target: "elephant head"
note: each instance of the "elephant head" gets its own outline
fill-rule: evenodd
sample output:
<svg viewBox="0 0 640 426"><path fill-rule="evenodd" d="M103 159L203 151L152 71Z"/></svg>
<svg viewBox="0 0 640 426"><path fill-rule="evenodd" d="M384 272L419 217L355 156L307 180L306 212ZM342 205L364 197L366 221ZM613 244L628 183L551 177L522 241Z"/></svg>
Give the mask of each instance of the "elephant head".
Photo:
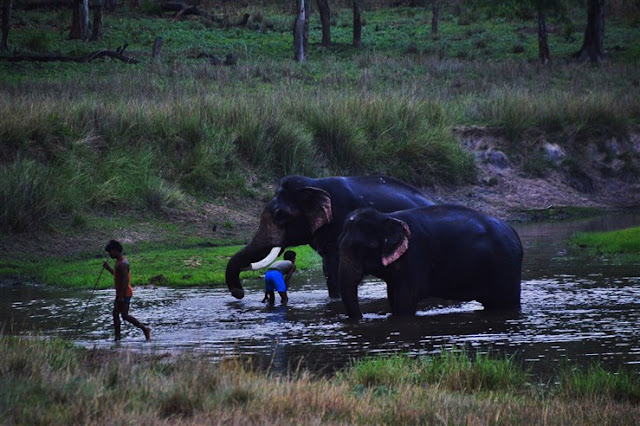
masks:
<svg viewBox="0 0 640 426"><path fill-rule="evenodd" d="M357 288L365 274L380 275L384 270L395 262L408 250L412 232L406 223L398 219L383 214L372 208L366 208L355 211L347 218L339 240L339 263L338 282L340 287L342 299L348 314L352 318L357 319L362 317L358 301L358 293Z"/></svg>
<svg viewBox="0 0 640 426"><path fill-rule="evenodd" d="M265 207L262 212L259 226L250 243L232 257L227 264L226 273L226 283L232 295L239 299L245 295L238 275L244 270L263 268L273 261L280 251L289 246L296 246L310 243L314 234L318 229L331 222L333 218L330 194L323 189L313 186L314 180L300 176L289 176L282 179L274 197Z"/></svg>

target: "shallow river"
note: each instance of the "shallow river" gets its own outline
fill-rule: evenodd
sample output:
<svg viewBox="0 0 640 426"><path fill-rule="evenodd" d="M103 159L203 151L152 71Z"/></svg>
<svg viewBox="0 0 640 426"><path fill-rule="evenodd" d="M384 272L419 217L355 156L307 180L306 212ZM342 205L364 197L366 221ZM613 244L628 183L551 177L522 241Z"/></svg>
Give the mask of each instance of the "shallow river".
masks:
<svg viewBox="0 0 640 426"><path fill-rule="evenodd" d="M215 359L234 354L251 355L262 364L279 371L300 365L318 372L330 372L364 356L382 353L428 354L455 347L512 354L539 373L551 372L563 358L585 365L597 359L613 370L621 365L640 373L640 265L617 266L604 259L594 259L566 250L565 241L573 232L614 229L640 224L640 214L625 214L568 222L516 225L525 249L522 289L522 311L518 314L486 314L480 304L474 302L451 304L436 301L422 304L416 318L392 318L388 313L385 283L373 280L361 284L359 293L364 319L357 323L347 322L341 301L328 300L323 277L317 273L298 273L293 277L289 306L281 306L277 295L275 308L261 304L263 284L260 280L244 281L247 296L239 301L231 297L224 285L213 288L177 289L157 287L136 288L130 313L153 328L151 342L146 342L141 332L129 324L123 324L123 342L114 345L110 313L114 290L98 290L91 296L91 290L73 291L32 284L0 283L0 317L2 334L34 334L44 337L60 336L85 346L158 353L201 352ZM80 323L85 306L86 314Z"/></svg>

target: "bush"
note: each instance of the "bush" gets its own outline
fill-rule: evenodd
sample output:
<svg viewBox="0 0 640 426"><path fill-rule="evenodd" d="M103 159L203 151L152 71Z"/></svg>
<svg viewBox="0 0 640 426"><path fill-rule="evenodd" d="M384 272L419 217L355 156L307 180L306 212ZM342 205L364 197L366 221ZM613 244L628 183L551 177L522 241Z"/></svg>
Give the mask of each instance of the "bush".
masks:
<svg viewBox="0 0 640 426"><path fill-rule="evenodd" d="M44 221L57 211L59 206L56 197L60 187L53 169L31 159L19 159L12 163L0 166L0 228L6 231L23 231Z"/></svg>

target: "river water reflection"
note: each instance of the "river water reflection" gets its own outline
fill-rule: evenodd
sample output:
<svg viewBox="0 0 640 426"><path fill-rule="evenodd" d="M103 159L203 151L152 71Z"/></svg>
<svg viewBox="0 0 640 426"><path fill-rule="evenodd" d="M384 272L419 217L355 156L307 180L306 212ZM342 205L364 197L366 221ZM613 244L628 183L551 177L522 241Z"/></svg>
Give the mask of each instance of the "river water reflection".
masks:
<svg viewBox="0 0 640 426"><path fill-rule="evenodd" d="M539 373L552 371L563 358L585 365L596 359L613 369L622 364L640 373L640 265L618 266L604 259L594 259L566 249L565 239L578 230L605 230L640 224L640 214L625 214L568 222L516 225L525 249L522 290L522 311L517 314L492 314L484 312L481 305L475 302L452 304L437 301L423 304L415 318L393 318L388 314L385 283L373 280L363 283L359 292L364 319L357 323L347 321L341 301L329 301L322 276L317 273L300 273L293 278L289 306L268 307L261 303L263 293L261 280L245 281L246 297L239 301L230 296L226 287L183 289L152 287L136 288L131 313L153 328L152 342L145 342L141 332L128 324L124 325L122 343L114 345L110 308L114 290L97 290L87 305L90 290L77 291L6 281L0 285L0 316L3 334L23 335L32 333L44 337L60 336L85 346L158 353L201 352L215 359L233 354L249 355L277 370L299 365L320 372L329 372L363 356L385 353L429 354L453 347L513 354ZM76 331L85 306L89 309Z"/></svg>

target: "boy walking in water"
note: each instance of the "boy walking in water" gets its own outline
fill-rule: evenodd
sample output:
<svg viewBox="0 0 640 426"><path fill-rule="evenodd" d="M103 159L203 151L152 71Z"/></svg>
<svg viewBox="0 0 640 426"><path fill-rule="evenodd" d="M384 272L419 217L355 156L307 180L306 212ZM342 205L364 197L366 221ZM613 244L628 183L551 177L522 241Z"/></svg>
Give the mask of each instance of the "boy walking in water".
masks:
<svg viewBox="0 0 640 426"><path fill-rule="evenodd" d="M284 253L284 260L274 262L265 273L265 296L262 302L269 301L270 304L274 304L275 300L274 290L278 291L280 295L282 303L285 304L288 302L287 289L290 279L296 269L295 260L297 254L293 251L289 250Z"/></svg>
<svg viewBox="0 0 640 426"><path fill-rule="evenodd" d="M115 267L112 269L107 261L103 262L103 267L114 276L114 280L116 295L113 311L113 317L115 332L115 341L121 340L121 328L120 315L124 320L129 322L142 330L145 336L146 340L150 340L151 328L142 324L135 318L129 314L130 303L133 293L131 285L131 278L130 265L128 260L123 254L123 249L121 244L117 241L111 240L105 248L112 259L116 259Z"/></svg>

